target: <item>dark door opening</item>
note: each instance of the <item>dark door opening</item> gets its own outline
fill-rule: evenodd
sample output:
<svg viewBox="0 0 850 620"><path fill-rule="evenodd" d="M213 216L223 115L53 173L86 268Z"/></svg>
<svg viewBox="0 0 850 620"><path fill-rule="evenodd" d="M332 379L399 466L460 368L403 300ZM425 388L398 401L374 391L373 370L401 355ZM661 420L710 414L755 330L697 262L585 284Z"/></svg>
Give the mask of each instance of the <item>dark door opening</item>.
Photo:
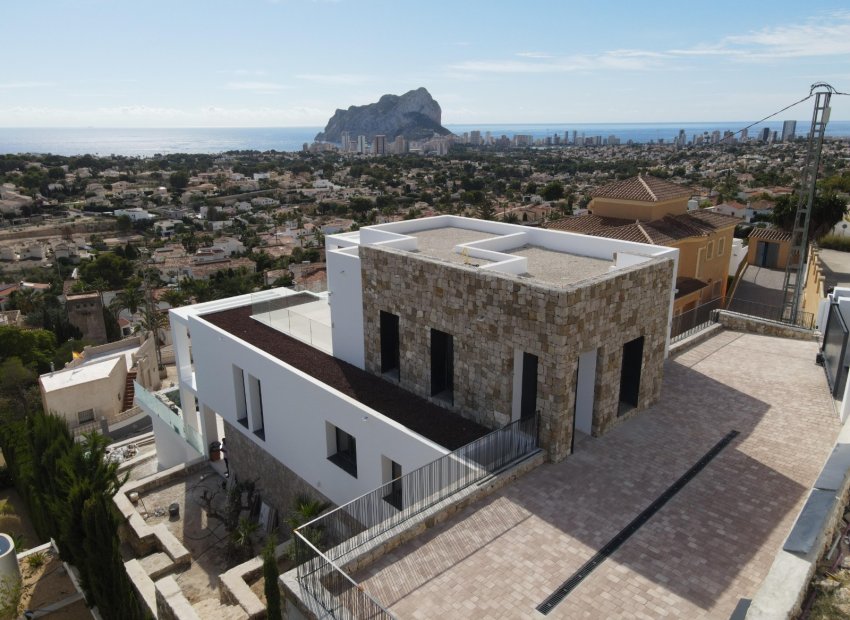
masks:
<svg viewBox="0 0 850 620"><path fill-rule="evenodd" d="M400 464L390 460L390 472L391 480L389 484L385 486L385 490L389 491L383 499L393 506L398 510L402 510L403 506L402 489L402 470Z"/></svg>
<svg viewBox="0 0 850 620"><path fill-rule="evenodd" d="M452 335L432 328L431 333L431 395L453 404L453 339Z"/></svg>
<svg viewBox="0 0 850 620"><path fill-rule="evenodd" d="M381 373L393 373L397 376L399 372L400 358L399 316L386 312L380 311L380 335L381 357Z"/></svg>
<svg viewBox="0 0 850 620"><path fill-rule="evenodd" d="M536 410L537 394L538 372L538 358L535 354L523 353L522 377L520 419L526 419L534 417Z"/></svg>
<svg viewBox="0 0 850 620"><path fill-rule="evenodd" d="M620 392L619 396L620 404L620 415L630 409L638 406L644 342L644 337L642 336L624 344L621 371Z"/></svg>

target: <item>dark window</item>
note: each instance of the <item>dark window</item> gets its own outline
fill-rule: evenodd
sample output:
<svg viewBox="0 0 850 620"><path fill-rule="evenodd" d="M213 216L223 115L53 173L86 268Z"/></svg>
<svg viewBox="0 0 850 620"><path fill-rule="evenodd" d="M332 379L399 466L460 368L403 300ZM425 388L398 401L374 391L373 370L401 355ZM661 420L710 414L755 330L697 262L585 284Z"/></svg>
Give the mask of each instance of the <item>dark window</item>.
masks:
<svg viewBox="0 0 850 620"><path fill-rule="evenodd" d="M95 420L94 419L94 413L93 409L89 409L78 412L78 423L81 424Z"/></svg>
<svg viewBox="0 0 850 620"><path fill-rule="evenodd" d="M397 376L399 372L400 360L399 316L387 312L381 311L380 316L381 360L381 373L395 373Z"/></svg>
<svg viewBox="0 0 850 620"><path fill-rule="evenodd" d="M621 371L620 393L619 397L620 403L620 415L630 409L638 406L639 393L643 356L644 337L640 337L624 344Z"/></svg>
<svg viewBox="0 0 850 620"><path fill-rule="evenodd" d="M234 387L236 410L236 420L246 428L248 427L248 413L245 387L244 374L242 369L234 365L233 370Z"/></svg>
<svg viewBox="0 0 850 620"><path fill-rule="evenodd" d="M328 457L329 460L351 475L356 478L357 474L356 441L354 437L337 427L333 427L334 429L335 452Z"/></svg>
<svg viewBox="0 0 850 620"><path fill-rule="evenodd" d="M249 374L250 399L251 405L251 428L256 435L262 439L265 439L264 428L264 419L263 402L261 384L260 380Z"/></svg>
<svg viewBox="0 0 850 620"><path fill-rule="evenodd" d="M449 334L432 328L431 333L431 395L453 404L453 337Z"/></svg>
<svg viewBox="0 0 850 620"><path fill-rule="evenodd" d="M402 470L400 465L394 461L390 461L390 471L391 481L384 488L389 492L383 499L398 510L402 510L403 506L402 489Z"/></svg>
<svg viewBox="0 0 850 620"><path fill-rule="evenodd" d="M538 356L527 353L523 353L522 379L521 406L521 419L525 419L534 417L536 411L538 372Z"/></svg>

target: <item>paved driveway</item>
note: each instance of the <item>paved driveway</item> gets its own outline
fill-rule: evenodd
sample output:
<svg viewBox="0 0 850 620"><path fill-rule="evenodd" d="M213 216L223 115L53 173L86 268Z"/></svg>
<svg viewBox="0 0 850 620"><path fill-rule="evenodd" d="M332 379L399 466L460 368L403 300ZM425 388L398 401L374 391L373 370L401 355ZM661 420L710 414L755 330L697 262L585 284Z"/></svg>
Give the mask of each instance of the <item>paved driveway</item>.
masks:
<svg viewBox="0 0 850 620"><path fill-rule="evenodd" d="M782 306L784 295L784 269L774 269L752 265L748 265L739 283L730 306L730 310L735 310L736 301L741 300L778 308ZM742 306L740 311L748 313L747 309Z"/></svg>
<svg viewBox="0 0 850 620"><path fill-rule="evenodd" d="M662 402L601 438L587 440L573 456L558 464L546 464L387 555L354 577L400 618L543 618L535 609L574 572L733 428L741 434L550 613L550 618L728 618L741 598L752 597L782 544L840 429L822 370L814 364L816 343L723 332L666 364Z"/></svg>

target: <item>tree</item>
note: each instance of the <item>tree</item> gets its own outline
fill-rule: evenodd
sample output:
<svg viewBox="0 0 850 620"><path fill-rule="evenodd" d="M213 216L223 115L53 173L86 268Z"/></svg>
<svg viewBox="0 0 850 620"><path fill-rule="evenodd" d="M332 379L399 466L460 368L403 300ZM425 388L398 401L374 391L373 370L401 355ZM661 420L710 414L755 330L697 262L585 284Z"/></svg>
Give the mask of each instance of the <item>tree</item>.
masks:
<svg viewBox="0 0 850 620"><path fill-rule="evenodd" d="M107 288L114 289L125 287L133 272L133 262L110 252L101 253L94 261L83 264L79 270L80 276L83 281L90 285L105 283ZM107 290L102 287L97 290Z"/></svg>
<svg viewBox="0 0 850 620"><path fill-rule="evenodd" d="M564 197L565 191L561 181L552 181L545 186L541 192L541 196L548 201L554 201L559 200Z"/></svg>
<svg viewBox="0 0 850 620"><path fill-rule="evenodd" d="M262 552L263 564L264 588L266 599L267 616L268 620L282 620L281 599L280 590L278 584L278 571L277 562L275 554L276 540L276 536L270 535Z"/></svg>
<svg viewBox="0 0 850 620"><path fill-rule="evenodd" d="M817 193L814 198L810 216L809 239L816 239L824 235L837 223L842 219L847 209L847 205L844 200L832 193ZM778 198L774 206L772 220L774 224L787 231L791 231L794 225L799 195L795 192Z"/></svg>
<svg viewBox="0 0 850 620"><path fill-rule="evenodd" d="M180 307L186 303L186 296L184 292L178 289L169 289L161 294L160 299L172 308Z"/></svg>
<svg viewBox="0 0 850 620"><path fill-rule="evenodd" d="M174 190L181 190L187 187L189 179L189 176L187 172L182 170L179 170L172 173L169 178L169 183Z"/></svg>
<svg viewBox="0 0 850 620"><path fill-rule="evenodd" d="M477 213L477 218L484 220L491 220L494 218L495 212L493 207L490 201L485 200L478 208Z"/></svg>
<svg viewBox="0 0 850 620"><path fill-rule="evenodd" d="M130 217L125 214L121 214L116 220L117 230L120 235L126 235L132 228L132 221Z"/></svg>
<svg viewBox="0 0 850 620"><path fill-rule="evenodd" d="M14 419L20 419L26 417L33 409L33 389L36 384L38 377L37 373L26 367L18 357L11 357L0 362L0 395L6 403L8 411Z"/></svg>
<svg viewBox="0 0 850 620"><path fill-rule="evenodd" d="M126 309L132 314L135 314L144 301L144 295L141 289L136 286L130 285L115 296L110 305L115 313L119 314L121 310Z"/></svg>
<svg viewBox="0 0 850 620"><path fill-rule="evenodd" d="M24 330L14 326L0 326L0 361L13 357L19 358L24 365L34 369L39 373L44 373L50 371L50 363L56 350L56 340L54 334L44 329Z"/></svg>

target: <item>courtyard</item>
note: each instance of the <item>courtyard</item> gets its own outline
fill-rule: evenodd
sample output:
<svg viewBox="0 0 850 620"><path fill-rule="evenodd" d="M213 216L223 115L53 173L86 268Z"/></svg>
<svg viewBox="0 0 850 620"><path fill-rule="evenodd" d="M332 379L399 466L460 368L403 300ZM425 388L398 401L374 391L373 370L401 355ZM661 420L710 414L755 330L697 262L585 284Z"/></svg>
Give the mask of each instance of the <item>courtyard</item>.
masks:
<svg viewBox="0 0 850 620"><path fill-rule="evenodd" d="M729 618L741 601L754 595L791 527L836 438L840 427L822 368L815 364L817 343L723 331L666 363L662 401L604 436L580 442L574 454L558 464L546 464L390 552L352 577L398 618L498 618L543 617L536 608L732 430L739 434L654 514L550 610L551 618Z"/></svg>

